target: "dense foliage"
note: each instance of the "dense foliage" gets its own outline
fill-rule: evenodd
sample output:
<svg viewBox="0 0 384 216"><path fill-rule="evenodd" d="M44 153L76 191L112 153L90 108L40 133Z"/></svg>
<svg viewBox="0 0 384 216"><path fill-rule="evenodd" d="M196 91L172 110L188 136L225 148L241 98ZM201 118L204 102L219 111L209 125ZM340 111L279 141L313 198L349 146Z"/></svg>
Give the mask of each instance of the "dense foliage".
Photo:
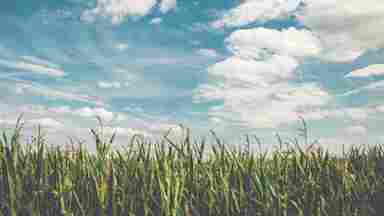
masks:
<svg viewBox="0 0 384 216"><path fill-rule="evenodd" d="M384 200L384 152L382 146L352 148L340 158L320 149L306 151L298 147L297 140L290 143L289 147L283 149L284 142L280 140L281 148L269 153L250 151L252 143L249 138L242 147L232 148L223 144L212 131L215 143L208 143L203 139L195 142L187 132L180 141L173 141L166 135L162 140L152 142L139 136L133 136L127 148L120 150L110 149L114 136L106 139L99 133L92 130L96 143L96 153L91 153L81 146L71 151L49 148L39 131L30 144L20 144L22 128L19 123L12 134L3 134L0 144L0 206L2 215L97 215L154 215L175 216L242 215L311 216L330 215L351 216L380 215L383 211L380 205Z"/></svg>

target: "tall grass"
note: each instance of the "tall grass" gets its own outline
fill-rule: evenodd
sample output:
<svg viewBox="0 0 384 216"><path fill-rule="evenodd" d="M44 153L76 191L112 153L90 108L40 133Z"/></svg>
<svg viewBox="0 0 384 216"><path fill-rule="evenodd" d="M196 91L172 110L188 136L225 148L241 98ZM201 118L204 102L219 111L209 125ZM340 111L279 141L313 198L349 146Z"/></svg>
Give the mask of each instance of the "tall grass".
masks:
<svg viewBox="0 0 384 216"><path fill-rule="evenodd" d="M232 148L226 145L212 132L215 142L210 144L203 140L197 141L188 133L178 142L171 140L167 134L160 141L150 141L139 136L133 136L124 150L113 150L111 146L115 137L104 137L101 133L91 130L96 146L96 153L90 153L81 145L74 151L69 152L58 148L49 148L39 129L31 144L21 144L22 125L19 121L12 134L3 133L0 142L0 215L8 216L25 215L91 215L130 216L137 215L180 216L237 215L316 216L329 215L352 216L381 215L383 211L381 206L384 199L384 150L381 146L369 147L356 147L344 153L343 157L336 157L321 149L307 151L300 147L298 140L291 142L288 147L283 147L284 142L280 139L280 149L268 153L251 151L251 142L249 136L242 148ZM306 138L303 143L308 144Z"/></svg>

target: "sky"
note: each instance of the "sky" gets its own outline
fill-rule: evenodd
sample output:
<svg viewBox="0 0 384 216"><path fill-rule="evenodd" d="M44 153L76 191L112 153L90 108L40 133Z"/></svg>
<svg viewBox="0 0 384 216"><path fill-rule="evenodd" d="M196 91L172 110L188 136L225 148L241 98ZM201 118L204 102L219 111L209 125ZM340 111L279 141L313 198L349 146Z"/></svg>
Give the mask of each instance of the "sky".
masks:
<svg viewBox="0 0 384 216"><path fill-rule="evenodd" d="M304 118L309 126L311 138L316 139L328 147L336 149L342 144L376 144L384 141L381 126L384 122L384 27L384 4L379 0L194 0L30 0L3 1L0 11L0 127L5 129L14 126L17 116L23 113L26 131L36 131L36 125L41 125L53 142L62 143L70 136L82 137L89 136L89 129L97 125L96 116L102 117L105 127L105 132L111 134L114 130L122 141L137 133L153 138L174 127L174 133L181 133L178 124L191 128L194 134L204 137L211 128L220 136L228 140L240 138L246 134L256 135L267 143L273 143L276 132L285 137L292 137L300 126L300 118Z"/></svg>

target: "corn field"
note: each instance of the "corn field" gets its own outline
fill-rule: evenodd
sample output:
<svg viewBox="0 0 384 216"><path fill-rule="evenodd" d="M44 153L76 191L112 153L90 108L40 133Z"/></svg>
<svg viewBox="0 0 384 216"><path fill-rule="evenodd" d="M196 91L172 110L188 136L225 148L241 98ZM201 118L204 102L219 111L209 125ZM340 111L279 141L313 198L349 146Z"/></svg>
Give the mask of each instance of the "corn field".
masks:
<svg viewBox="0 0 384 216"><path fill-rule="evenodd" d="M204 138L197 141L188 133L176 142L167 137L157 141L150 141L139 136L133 136L125 149L115 150L111 148L115 136L106 138L94 130L91 130L96 146L96 152L90 152L80 144L73 152L50 147L39 131L30 144L21 143L22 125L18 124L12 133L3 133L0 143L0 215L9 216L23 215L65 216L70 215L121 216L207 216L211 215L226 216L352 216L382 215L384 196L384 150L381 146L357 147L348 150L341 158L321 149L307 152L293 143L287 148L281 148L269 153L252 151L250 138L240 147L229 147L212 132L215 142L208 143Z"/></svg>

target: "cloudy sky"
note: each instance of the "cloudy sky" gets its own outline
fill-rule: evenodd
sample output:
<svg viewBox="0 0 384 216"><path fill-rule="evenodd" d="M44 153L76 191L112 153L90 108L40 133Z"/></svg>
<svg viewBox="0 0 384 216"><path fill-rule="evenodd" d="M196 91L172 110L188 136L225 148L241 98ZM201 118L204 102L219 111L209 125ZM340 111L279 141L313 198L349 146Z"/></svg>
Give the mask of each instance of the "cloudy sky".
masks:
<svg viewBox="0 0 384 216"><path fill-rule="evenodd" d="M149 136L160 133L180 123L190 127L198 134L203 134L210 129L229 139L246 133L255 134L262 138L269 139L277 132L288 136L297 129L299 116L305 118L310 126L313 138L319 138L328 145L339 143L373 143L384 142L381 127L384 123L384 18L384 5L381 0L195 0L30 0L3 1L0 10L0 123L2 128L10 127L21 112L28 128L40 123L52 137L88 134L87 129L95 126L95 116L101 116L111 132L113 128L122 136L135 133L143 133Z"/></svg>

